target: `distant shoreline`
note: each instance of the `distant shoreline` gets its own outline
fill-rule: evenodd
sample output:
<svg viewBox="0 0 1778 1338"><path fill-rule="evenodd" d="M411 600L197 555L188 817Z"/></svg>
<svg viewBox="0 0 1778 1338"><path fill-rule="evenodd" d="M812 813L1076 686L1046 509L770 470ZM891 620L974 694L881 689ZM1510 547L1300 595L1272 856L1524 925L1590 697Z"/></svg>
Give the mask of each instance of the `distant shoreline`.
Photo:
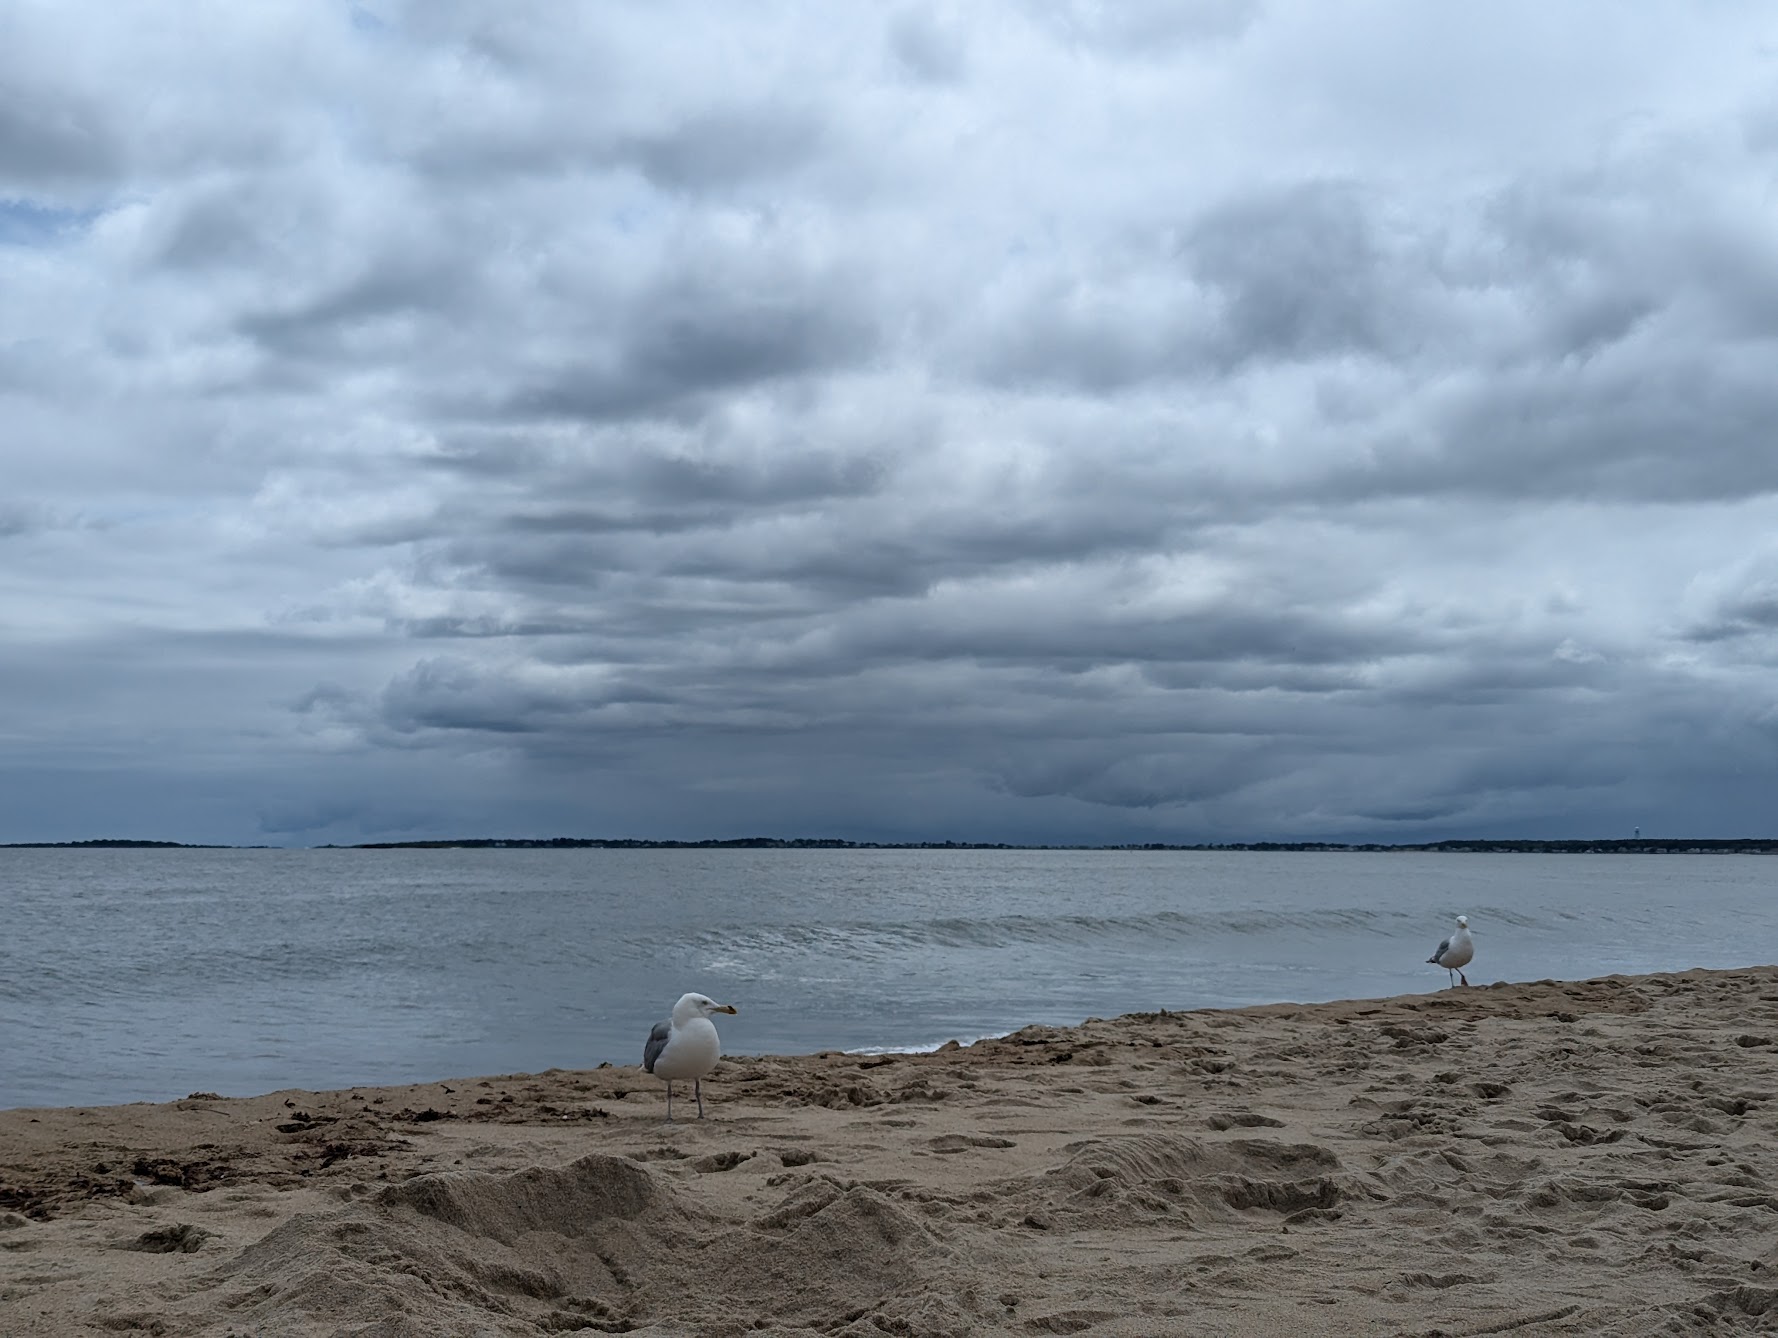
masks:
<svg viewBox="0 0 1778 1338"><path fill-rule="evenodd" d="M1087 845L949 841L874 842L831 838L785 838L763 837L668 840L558 837L554 838L462 838L304 847L245 846L153 840L105 839L59 842L0 842L0 849L188 849L261 850L276 849L363 850L454 849L688 849L1090 851L1189 852L1442 853L1627 854L1741 854L1778 855L1778 838L1697 839L1683 838L1575 839L1553 840L1455 839L1426 843L1284 842L1273 841L1187 844L1154 842Z"/></svg>

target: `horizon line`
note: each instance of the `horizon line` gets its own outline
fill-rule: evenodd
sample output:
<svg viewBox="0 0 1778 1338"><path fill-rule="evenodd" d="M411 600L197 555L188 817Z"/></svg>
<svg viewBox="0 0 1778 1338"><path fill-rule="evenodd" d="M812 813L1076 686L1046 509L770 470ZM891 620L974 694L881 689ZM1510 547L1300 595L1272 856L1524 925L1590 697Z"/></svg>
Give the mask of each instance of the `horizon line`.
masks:
<svg viewBox="0 0 1778 1338"><path fill-rule="evenodd" d="M1312 851L1355 852L1402 851L1539 851L1551 853L1624 852L1676 853L1757 850L1778 854L1778 837L1566 837L1558 838L1462 837L1423 842L1392 842L1361 840L1276 839L1214 842L1176 842L1152 841L1055 843L960 840L859 840L835 837L624 838L604 837L462 837L289 846L177 841L136 838L99 838L65 841L0 842L0 849L130 849L319 850L611 848L624 849L926 849L1138 851Z"/></svg>

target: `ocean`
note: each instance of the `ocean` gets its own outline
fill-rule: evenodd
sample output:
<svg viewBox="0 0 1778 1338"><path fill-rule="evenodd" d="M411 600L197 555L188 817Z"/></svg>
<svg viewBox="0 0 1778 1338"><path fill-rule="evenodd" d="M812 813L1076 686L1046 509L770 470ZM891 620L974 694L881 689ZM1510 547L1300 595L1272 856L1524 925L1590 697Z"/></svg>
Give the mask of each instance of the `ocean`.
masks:
<svg viewBox="0 0 1778 1338"><path fill-rule="evenodd" d="M1753 856L929 850L225 850L0 849L0 1107L166 1100L202 1090L231 1095L636 1063L649 1027L691 988L740 1008L720 1024L729 1053L912 1049L1126 1012L1389 995L1445 988L1446 972L1423 962L1459 912L1469 914L1476 944L1472 983L1749 965L1778 958L1778 858Z"/></svg>

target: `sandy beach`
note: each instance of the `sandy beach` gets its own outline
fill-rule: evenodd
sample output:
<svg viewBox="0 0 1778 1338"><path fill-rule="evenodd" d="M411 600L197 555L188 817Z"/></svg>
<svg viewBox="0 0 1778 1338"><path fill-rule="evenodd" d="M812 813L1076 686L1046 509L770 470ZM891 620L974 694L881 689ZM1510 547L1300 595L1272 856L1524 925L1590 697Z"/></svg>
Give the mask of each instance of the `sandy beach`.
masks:
<svg viewBox="0 0 1778 1338"><path fill-rule="evenodd" d="M729 1057L704 1087L710 1118L665 1124L662 1086L635 1067L455 1079L415 1086L0 1113L0 1333L420 1337L556 1333L917 1335L1652 1334L1778 1330L1778 967L1493 986L1367 1001L1125 1016L910 1056Z"/></svg>

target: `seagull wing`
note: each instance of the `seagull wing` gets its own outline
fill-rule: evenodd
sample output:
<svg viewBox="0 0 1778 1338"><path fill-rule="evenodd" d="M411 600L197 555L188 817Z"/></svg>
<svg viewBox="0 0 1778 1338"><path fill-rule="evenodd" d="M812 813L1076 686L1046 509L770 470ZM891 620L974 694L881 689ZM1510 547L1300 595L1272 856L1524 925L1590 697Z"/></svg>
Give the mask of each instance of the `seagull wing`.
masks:
<svg viewBox="0 0 1778 1338"><path fill-rule="evenodd" d="M1429 963L1436 964L1442 964L1441 959L1450 948L1450 940L1447 938L1439 943L1431 957L1427 959Z"/></svg>
<svg viewBox="0 0 1778 1338"><path fill-rule="evenodd" d="M671 1033L671 1019L664 1019L653 1027L646 1042L644 1050L644 1070L652 1074L657 1060L666 1047Z"/></svg>

